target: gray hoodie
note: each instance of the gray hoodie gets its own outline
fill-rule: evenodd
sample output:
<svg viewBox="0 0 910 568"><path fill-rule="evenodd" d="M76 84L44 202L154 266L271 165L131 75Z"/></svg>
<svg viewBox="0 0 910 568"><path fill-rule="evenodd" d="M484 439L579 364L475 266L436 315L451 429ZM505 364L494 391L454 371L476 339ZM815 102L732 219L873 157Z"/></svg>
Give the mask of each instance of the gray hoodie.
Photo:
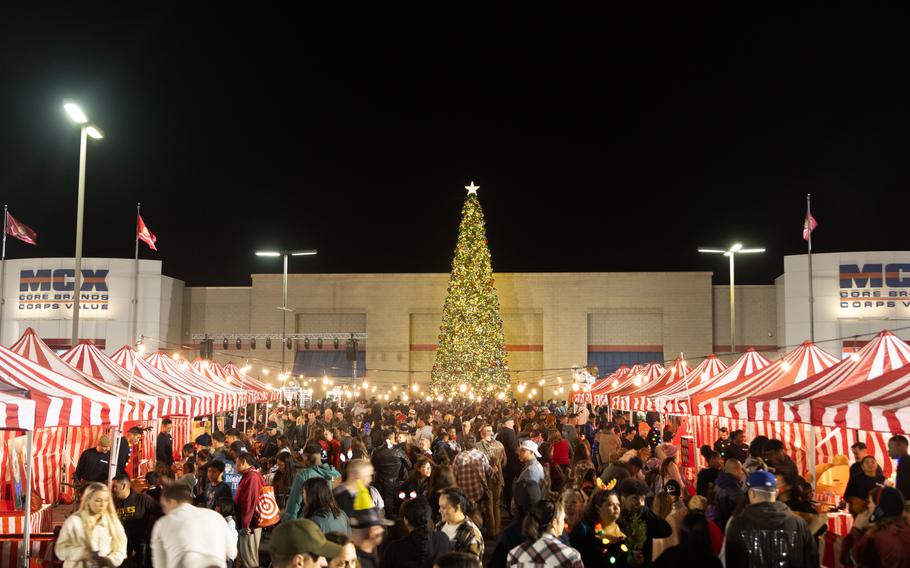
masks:
<svg viewBox="0 0 910 568"><path fill-rule="evenodd" d="M762 568L770 566L785 568L814 568L820 565L816 541L813 537L806 522L792 513L783 502L761 502L747 505L742 513L732 518L727 527L724 544L724 564L729 568Z"/></svg>

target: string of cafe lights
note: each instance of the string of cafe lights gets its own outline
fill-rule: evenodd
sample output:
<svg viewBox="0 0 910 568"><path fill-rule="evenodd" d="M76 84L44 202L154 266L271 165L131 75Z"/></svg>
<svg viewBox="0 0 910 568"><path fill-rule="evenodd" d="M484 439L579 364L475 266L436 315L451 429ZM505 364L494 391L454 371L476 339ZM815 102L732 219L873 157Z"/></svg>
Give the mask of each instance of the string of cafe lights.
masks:
<svg viewBox="0 0 910 568"><path fill-rule="evenodd" d="M568 394L570 390L574 392L589 389L590 385L582 386L570 379L564 383L561 374L592 368L581 366L509 370L513 376L510 381L510 388L514 388L520 394L528 393L528 399L537 395L536 385L540 387L558 385L552 394ZM216 351L220 356L245 360L244 373L252 370L249 362L256 362L262 366L262 374L268 376L271 369L280 369L280 361L256 357L251 357L225 351ZM850 340L857 341L861 338L876 336L881 331L872 331L815 341L816 345ZM414 375L430 374L430 370L415 370L370 368L369 373L390 373ZM393 385L384 393L378 393L382 398L401 391L402 400L408 401L408 385ZM702 361L712 356L743 355L747 351L726 352L684 357L686 361ZM325 373L321 379L323 387L334 386L342 389L342 385L335 385L335 379L329 377L328 372L343 369L334 366L325 368ZM143 339L154 340L169 346L176 346L184 350L192 350L196 348L144 335ZM308 378L303 375L298 374L296 379L304 381L308 387L311 382L318 386L320 378ZM783 353L802 345L797 344L777 346L776 351ZM415 394L426 395L418 383L413 383L410 387ZM895 332L910 330L910 326L894 327L888 331ZM522 378L517 376L524 373L545 373L534 377ZM363 381L367 388L371 388L370 392L377 393L377 385L370 387L367 381ZM663 365L675 363L675 358L662 361ZM462 393L467 390L466 385L462 384L459 389ZM287 373L286 379L293 378L293 373ZM446 398L441 394L437 394L437 398ZM355 389L360 390L360 386L354 386ZM854 352L851 357L858 357Z"/></svg>

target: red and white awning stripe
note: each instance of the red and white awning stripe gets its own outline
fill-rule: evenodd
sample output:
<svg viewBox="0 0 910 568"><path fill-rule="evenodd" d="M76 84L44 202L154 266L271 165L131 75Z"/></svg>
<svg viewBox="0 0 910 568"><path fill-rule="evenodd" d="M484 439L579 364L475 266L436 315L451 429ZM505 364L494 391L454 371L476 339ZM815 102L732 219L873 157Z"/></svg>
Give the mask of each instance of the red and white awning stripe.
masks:
<svg viewBox="0 0 910 568"><path fill-rule="evenodd" d="M628 410L650 412L656 411L658 407L654 394L662 391L668 387L684 380L691 370L686 361L681 357L677 357L671 367L664 372L656 381L650 381L634 391L629 396L629 407L623 410Z"/></svg>
<svg viewBox="0 0 910 568"><path fill-rule="evenodd" d="M0 391L0 422L0 429L34 430L35 424L36 402L33 400Z"/></svg>
<svg viewBox="0 0 910 568"><path fill-rule="evenodd" d="M910 364L910 346L886 329L880 333L859 351L829 368L812 376L801 382L749 397L749 418L753 420L792 421L808 423L811 419L810 400L828 393L836 389L861 383L876 378L889 371Z"/></svg>
<svg viewBox="0 0 910 568"><path fill-rule="evenodd" d="M598 381L594 383L589 392L584 392L576 393L573 398L578 404L591 403L597 405L594 401L595 394L596 395L608 392L612 387L613 381L621 382L629 373L631 369L626 365L623 364L613 372L608 374Z"/></svg>
<svg viewBox="0 0 910 568"><path fill-rule="evenodd" d="M130 393L128 407L126 405L127 387L114 383L109 383L86 374L70 365L59 356L45 343L40 338L32 328L27 328L20 338L10 349L26 358L31 360L45 368L52 370L74 381L108 393L120 399L123 404L123 419L129 421L153 420L159 417L159 400L136 391Z"/></svg>
<svg viewBox="0 0 910 568"><path fill-rule="evenodd" d="M172 376L177 377L182 381L198 391L207 392L214 395L214 405L210 413L224 412L237 408L237 394L214 384L208 377L196 372L192 365L184 360L176 361L160 353L153 353L146 358L147 363Z"/></svg>
<svg viewBox="0 0 910 568"><path fill-rule="evenodd" d="M610 406L615 410L627 411L631 410L631 404L630 395L635 392L645 388L659 380L661 376L665 375L668 371L663 366L657 363L649 363L638 373L631 373L627 380L621 385L609 393Z"/></svg>
<svg viewBox="0 0 910 568"><path fill-rule="evenodd" d="M237 388L232 384L232 380L216 362L210 361L196 360L192 365L193 369L199 374L204 376L219 388L232 393L236 401L234 408L240 405L244 405L255 401L255 396L248 390L244 390Z"/></svg>
<svg viewBox="0 0 910 568"><path fill-rule="evenodd" d="M811 401L812 417L813 423L834 427L860 429L895 434L910 434L910 364L865 382L838 389Z"/></svg>
<svg viewBox="0 0 910 568"><path fill-rule="evenodd" d="M655 401L655 410L667 414L689 414L689 403L691 395L697 391L697 386L707 384L715 377L729 368L713 353L693 369L681 380L671 384L661 391L652 395Z"/></svg>
<svg viewBox="0 0 910 568"><path fill-rule="evenodd" d="M150 383L143 378L140 371L131 376L131 370L120 366L95 346L89 343L80 343L60 356L62 361L84 374L106 384L129 390L131 401L137 393L144 397L152 397L158 401L158 414L151 419L186 414L190 404L189 397L182 393L167 388L157 383Z"/></svg>
<svg viewBox="0 0 910 568"><path fill-rule="evenodd" d="M51 370L46 369L34 362L0 345L0 383L4 383L15 388L29 391L31 399L36 402L36 428L47 427L89 425L104 425L119 424L121 402L117 397L72 380Z"/></svg>
<svg viewBox="0 0 910 568"><path fill-rule="evenodd" d="M251 376L243 374L233 363L230 362L223 366L224 372L233 378L232 384L239 388L250 388L260 393L259 401L276 400L280 399L280 393L271 388L266 384Z"/></svg>
<svg viewBox="0 0 910 568"><path fill-rule="evenodd" d="M171 399L178 403L176 408L172 407L172 415L189 416L193 417L211 415L214 404L214 396L208 392L201 392L185 384L180 380L154 367L137 355L131 346L125 346L112 355L111 359L117 364L129 372L133 372L135 377L142 380L144 385L152 389L157 389L162 392L181 393L183 397Z"/></svg>
<svg viewBox="0 0 910 568"><path fill-rule="evenodd" d="M782 386L797 383L837 363L838 359L819 348L811 342L807 341L780 359L751 374L744 376L738 376L725 372L711 383L712 388L705 389L693 396L693 402L698 414L721 416L733 419L748 419L747 398L752 395Z"/></svg>
<svg viewBox="0 0 910 568"><path fill-rule="evenodd" d="M699 377L689 385L689 392L687 396L682 385L677 385L677 390L672 394L679 398L685 398L687 401L689 396L693 396L693 403L695 399L694 395L701 392L727 385L756 372L770 365L771 361L756 351L750 348L739 357L733 364L714 376L710 376L706 379Z"/></svg>

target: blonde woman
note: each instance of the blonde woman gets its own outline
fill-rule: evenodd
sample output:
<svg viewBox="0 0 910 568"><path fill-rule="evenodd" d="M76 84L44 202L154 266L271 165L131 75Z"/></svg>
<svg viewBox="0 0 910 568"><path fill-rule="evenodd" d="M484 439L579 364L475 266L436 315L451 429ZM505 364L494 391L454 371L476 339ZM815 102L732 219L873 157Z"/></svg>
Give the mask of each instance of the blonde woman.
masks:
<svg viewBox="0 0 910 568"><path fill-rule="evenodd" d="M64 568L118 567L126 557L127 536L114 508L109 489L101 483L94 482L87 485L83 493L78 511L67 518L63 525L55 546L55 553L63 562Z"/></svg>

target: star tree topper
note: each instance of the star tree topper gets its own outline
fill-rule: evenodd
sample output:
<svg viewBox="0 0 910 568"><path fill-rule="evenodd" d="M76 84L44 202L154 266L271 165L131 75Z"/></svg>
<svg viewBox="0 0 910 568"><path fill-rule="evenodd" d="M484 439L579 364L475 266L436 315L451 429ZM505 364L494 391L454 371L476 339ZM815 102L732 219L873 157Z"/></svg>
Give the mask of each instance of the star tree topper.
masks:
<svg viewBox="0 0 910 568"><path fill-rule="evenodd" d="M477 190L479 190L481 186L475 186L473 180L472 179L469 186L464 186L467 191L468 191L468 195L477 195Z"/></svg>

